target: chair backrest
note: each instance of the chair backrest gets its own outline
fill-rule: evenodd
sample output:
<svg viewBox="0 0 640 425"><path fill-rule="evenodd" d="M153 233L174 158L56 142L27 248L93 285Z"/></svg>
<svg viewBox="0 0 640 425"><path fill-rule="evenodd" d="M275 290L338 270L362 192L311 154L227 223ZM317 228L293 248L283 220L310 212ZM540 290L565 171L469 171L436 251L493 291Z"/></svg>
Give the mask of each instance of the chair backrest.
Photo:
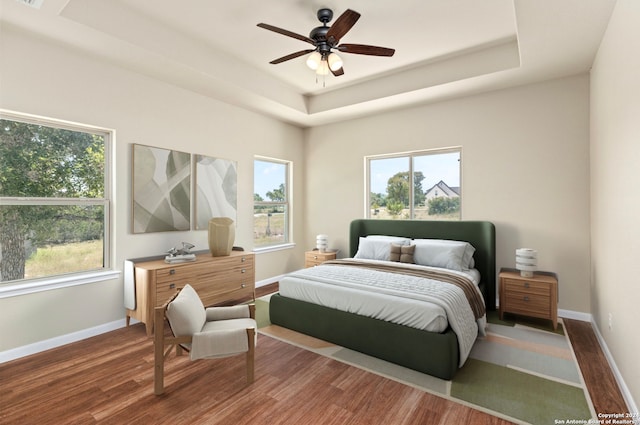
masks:
<svg viewBox="0 0 640 425"><path fill-rule="evenodd" d="M189 336L201 331L206 320L206 312L203 304L197 293L188 283L171 302L167 305L166 314L173 332L175 336Z"/></svg>

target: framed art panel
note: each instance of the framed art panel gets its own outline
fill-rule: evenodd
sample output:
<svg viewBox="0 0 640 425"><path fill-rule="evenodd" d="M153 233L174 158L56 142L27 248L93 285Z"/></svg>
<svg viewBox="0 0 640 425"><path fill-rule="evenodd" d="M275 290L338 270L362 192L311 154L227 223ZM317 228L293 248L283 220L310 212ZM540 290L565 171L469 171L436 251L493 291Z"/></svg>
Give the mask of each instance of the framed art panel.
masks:
<svg viewBox="0 0 640 425"><path fill-rule="evenodd" d="M196 184L195 199L195 228L201 230L208 230L208 221L214 217L228 217L237 222L237 163L233 161L201 155L194 155Z"/></svg>
<svg viewBox="0 0 640 425"><path fill-rule="evenodd" d="M133 168L132 172L133 198L133 233L143 233L191 230L191 154L183 152L133 144L132 160Z"/></svg>

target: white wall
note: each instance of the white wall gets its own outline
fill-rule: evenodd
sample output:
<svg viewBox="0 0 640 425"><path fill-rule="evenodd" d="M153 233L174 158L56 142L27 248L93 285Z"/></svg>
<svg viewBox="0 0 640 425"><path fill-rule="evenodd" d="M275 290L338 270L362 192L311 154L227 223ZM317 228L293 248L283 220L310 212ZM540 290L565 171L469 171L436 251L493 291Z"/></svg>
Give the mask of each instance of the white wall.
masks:
<svg viewBox="0 0 640 425"><path fill-rule="evenodd" d="M306 175L306 216L307 245L312 246L316 233L329 234L330 244L346 255L348 251L348 228L350 220L364 217L364 156L369 155L455 146L462 146L463 181L462 215L465 220L488 220L495 223L497 234L497 267L514 267L516 247L530 247L539 250L539 269L554 271L559 275L559 308L588 313L590 309L589 288L590 275L589 256L589 82L587 74L433 104L307 130Z"/></svg>
<svg viewBox="0 0 640 425"><path fill-rule="evenodd" d="M635 0L618 0L617 4L593 66L591 74L591 191L592 271L591 294L594 319L634 399L640 401L640 370L638 366L640 313L638 306L640 295L640 193L638 186L640 178L640 54L640 3ZM613 317L609 328L609 315Z"/></svg>
<svg viewBox="0 0 640 425"><path fill-rule="evenodd" d="M113 205L115 230L115 267L121 270L123 259L160 254L184 240L196 244L196 249L207 249L206 231L175 232L135 235L130 230L131 214L131 144L137 143L230 159L238 162L238 212L235 244L251 250L253 237L253 155L262 155L290 160L299 166L303 161L302 130L280 122L101 62L87 53L79 53L3 26L0 40L0 83L1 89L0 108L108 128L116 130L115 153L115 197ZM108 323L124 318L122 278L116 280L22 296L0 299L0 352L6 350ZM258 255L256 261L256 278L260 281L302 266L304 257L302 243L294 249ZM294 165L295 197L302 198L302 167ZM294 235L302 235L302 208L294 210Z"/></svg>

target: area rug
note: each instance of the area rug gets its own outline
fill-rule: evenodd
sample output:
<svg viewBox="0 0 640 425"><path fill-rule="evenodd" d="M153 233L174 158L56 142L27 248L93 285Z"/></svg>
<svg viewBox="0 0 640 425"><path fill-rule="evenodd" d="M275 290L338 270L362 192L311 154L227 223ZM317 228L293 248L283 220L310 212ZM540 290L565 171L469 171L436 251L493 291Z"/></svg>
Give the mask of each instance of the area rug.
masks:
<svg viewBox="0 0 640 425"><path fill-rule="evenodd" d="M554 331L549 325L517 321L500 321L495 313L488 317L487 336L477 340L467 361L451 381L443 380L275 325L268 321L268 296L256 300L259 332L300 347L425 391L478 409L515 422L526 424L585 423L596 416L569 341L561 325Z"/></svg>

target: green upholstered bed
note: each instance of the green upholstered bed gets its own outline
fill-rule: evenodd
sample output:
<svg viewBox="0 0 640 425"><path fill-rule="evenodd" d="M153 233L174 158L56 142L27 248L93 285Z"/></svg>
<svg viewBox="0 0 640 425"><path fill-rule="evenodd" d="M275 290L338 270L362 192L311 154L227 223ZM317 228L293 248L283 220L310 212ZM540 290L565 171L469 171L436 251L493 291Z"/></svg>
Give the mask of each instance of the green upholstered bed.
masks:
<svg viewBox="0 0 640 425"><path fill-rule="evenodd" d="M459 366L459 349L456 335L450 327L440 333L429 332L373 318L358 315L274 294L270 299L270 318L272 323L431 375L448 380L454 376ZM484 221L430 221L408 220L376 220L358 219L350 224L350 257L354 256L358 249L359 238L369 235L388 235L408 237L416 239L446 239L470 242L475 248L474 262L482 277L479 285L487 310L495 310L496 290L495 247L495 228L492 223Z"/></svg>

